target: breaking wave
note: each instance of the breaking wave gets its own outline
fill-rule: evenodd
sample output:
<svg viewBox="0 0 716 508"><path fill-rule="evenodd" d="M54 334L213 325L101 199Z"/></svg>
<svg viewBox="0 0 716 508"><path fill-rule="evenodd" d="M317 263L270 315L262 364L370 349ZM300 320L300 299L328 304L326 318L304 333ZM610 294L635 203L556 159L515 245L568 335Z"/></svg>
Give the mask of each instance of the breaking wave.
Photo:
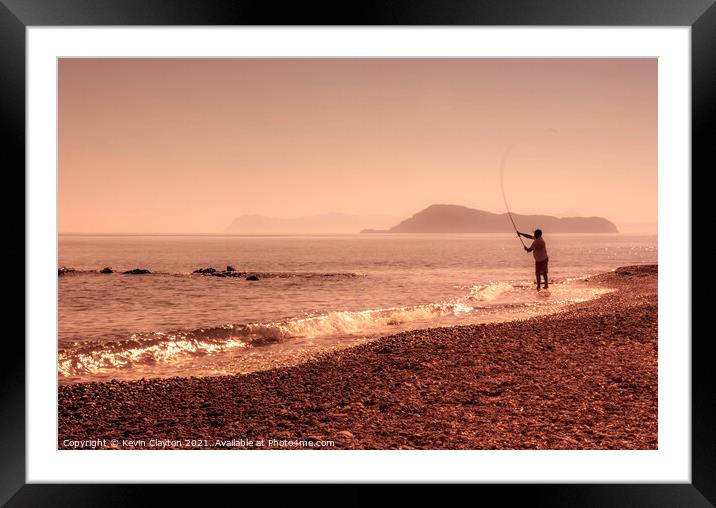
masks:
<svg viewBox="0 0 716 508"><path fill-rule="evenodd" d="M410 329L520 318L513 312L518 309L539 313L539 308L589 300L610 290L569 284L556 284L536 298L532 285L523 283L496 282L469 287L466 295L451 302L355 311L335 311L261 323L232 324L186 331L160 332L136 334L121 340L92 340L60 343L58 355L58 367L60 378L75 379L91 376L110 374L149 366L158 367L224 354L237 354L276 344L317 343L333 346L349 342L349 338L372 338Z"/></svg>
<svg viewBox="0 0 716 508"><path fill-rule="evenodd" d="M469 292L468 299L472 301L485 302L493 302L501 298L503 298L517 289L517 287L511 283L507 282L495 282L495 283L476 285L471 287Z"/></svg>
<svg viewBox="0 0 716 508"><path fill-rule="evenodd" d="M411 323L420 322L428 324L437 318L472 312L472 308L461 303L450 303L360 311L339 311L272 322L229 325L183 332L136 334L125 340L73 342L61 347L59 353L59 372L61 376L71 377L86 374L94 374L113 369L125 369L140 365L167 363L191 356L211 355L241 348L265 346L296 339L307 340L330 337L337 339L354 336L374 336Z"/></svg>

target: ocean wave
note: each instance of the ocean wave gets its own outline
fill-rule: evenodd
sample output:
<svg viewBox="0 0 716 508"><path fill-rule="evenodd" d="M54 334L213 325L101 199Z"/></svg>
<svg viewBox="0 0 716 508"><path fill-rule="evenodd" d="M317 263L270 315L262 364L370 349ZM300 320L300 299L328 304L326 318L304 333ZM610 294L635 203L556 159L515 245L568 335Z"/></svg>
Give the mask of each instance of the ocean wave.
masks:
<svg viewBox="0 0 716 508"><path fill-rule="evenodd" d="M324 341L335 345L348 338L369 338L388 335L403 330L472 322L486 313L502 315L501 321L516 309L535 310L539 307L552 306L589 300L611 290L577 284L551 285L550 290L537 293L530 284L499 281L470 287L467 295L449 302L365 310L340 310L259 323L230 324L187 331L157 332L132 335L124 340L94 340L61 343L58 358L59 377L74 378L105 374L145 366L160 366L211 355L230 354L292 341Z"/></svg>
<svg viewBox="0 0 716 508"><path fill-rule="evenodd" d="M247 346L239 340L229 338L223 341L201 340L169 335L161 338L100 343L89 343L76 348L60 349L58 357L58 369L60 376L69 377L79 376L87 374L99 374L117 369L127 369L142 365L165 363L169 363L180 357L206 355Z"/></svg>
<svg viewBox="0 0 716 508"><path fill-rule="evenodd" d="M183 332L136 334L125 340L101 341L78 341L66 344L59 349L58 368L61 376L69 377L100 373L117 369L125 369L140 365L168 363L184 358L222 353L242 348L266 346L295 339L312 339L328 337L375 336L408 323L419 321L428 323L438 317L455 316L471 312L473 308L461 303L446 303L359 311L337 311L264 323L234 324Z"/></svg>
<svg viewBox="0 0 716 508"><path fill-rule="evenodd" d="M509 282L492 282L494 283L476 285L471 287L467 298L472 301L488 302L492 302L518 289L515 285Z"/></svg>

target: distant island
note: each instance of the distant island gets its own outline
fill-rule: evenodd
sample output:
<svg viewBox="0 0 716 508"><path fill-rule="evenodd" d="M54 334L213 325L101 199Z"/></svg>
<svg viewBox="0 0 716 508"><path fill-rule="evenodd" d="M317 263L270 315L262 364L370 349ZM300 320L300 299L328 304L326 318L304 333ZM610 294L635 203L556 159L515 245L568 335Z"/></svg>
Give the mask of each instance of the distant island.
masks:
<svg viewBox="0 0 716 508"><path fill-rule="evenodd" d="M411 217L388 229L363 229L360 233L369 234L392 233L512 233L513 229L507 213L498 214L457 205L435 204L415 214ZM547 233L619 233L616 225L607 219L600 217L566 217L562 218L545 215L522 215L513 213L512 216L520 230L527 233L539 227Z"/></svg>

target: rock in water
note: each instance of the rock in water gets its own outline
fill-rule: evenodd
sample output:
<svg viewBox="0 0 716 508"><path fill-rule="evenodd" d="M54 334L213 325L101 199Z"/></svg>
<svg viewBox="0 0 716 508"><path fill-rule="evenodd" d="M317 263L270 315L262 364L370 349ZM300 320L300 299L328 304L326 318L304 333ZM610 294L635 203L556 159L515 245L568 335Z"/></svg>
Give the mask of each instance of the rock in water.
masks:
<svg viewBox="0 0 716 508"><path fill-rule="evenodd" d="M248 281L257 281L260 279L255 275L250 275L245 279Z"/></svg>
<svg viewBox="0 0 716 508"><path fill-rule="evenodd" d="M194 271L193 273L210 274L214 274L216 271L216 269L215 269L211 267L207 268L200 268Z"/></svg>
<svg viewBox="0 0 716 508"><path fill-rule="evenodd" d="M226 272L234 272L237 270L232 266L227 266L226 268Z"/></svg>
<svg viewBox="0 0 716 508"><path fill-rule="evenodd" d="M59 269L58 267L58 276L64 275L65 274L74 272L75 270L71 268L64 267L60 267Z"/></svg>
<svg viewBox="0 0 716 508"><path fill-rule="evenodd" d="M110 267L106 267L102 269L101 268L100 273L105 274L109 274L113 273L113 271Z"/></svg>
<svg viewBox="0 0 716 508"><path fill-rule="evenodd" d="M125 274L151 274L151 272L147 269L140 268L137 268L123 272Z"/></svg>

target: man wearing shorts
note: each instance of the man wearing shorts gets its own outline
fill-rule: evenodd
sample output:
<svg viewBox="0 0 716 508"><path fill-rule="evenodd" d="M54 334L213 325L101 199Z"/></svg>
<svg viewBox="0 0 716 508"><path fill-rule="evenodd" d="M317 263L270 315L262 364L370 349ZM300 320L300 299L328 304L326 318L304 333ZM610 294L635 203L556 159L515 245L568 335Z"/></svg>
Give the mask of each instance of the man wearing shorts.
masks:
<svg viewBox="0 0 716 508"><path fill-rule="evenodd" d="M526 252L532 252L535 260L535 272L537 283L537 290L541 290L541 277L544 276L544 288L548 290L548 258L545 241L542 237L542 232L539 228L533 231L534 235L535 236L518 232L518 235L534 240L530 247L524 247Z"/></svg>

